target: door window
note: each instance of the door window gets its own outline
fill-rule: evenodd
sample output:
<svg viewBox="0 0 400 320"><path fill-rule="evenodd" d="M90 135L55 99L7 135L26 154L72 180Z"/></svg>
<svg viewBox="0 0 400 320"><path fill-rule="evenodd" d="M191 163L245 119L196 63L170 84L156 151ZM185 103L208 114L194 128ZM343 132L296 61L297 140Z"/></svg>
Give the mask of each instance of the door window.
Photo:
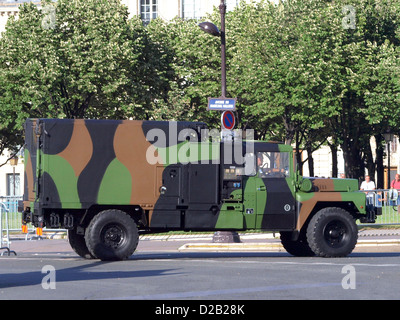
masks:
<svg viewBox="0 0 400 320"><path fill-rule="evenodd" d="M6 179L7 187L6 192L7 196L16 196L20 195L20 178L19 173L11 173L6 175Z"/></svg>
<svg viewBox="0 0 400 320"><path fill-rule="evenodd" d="M257 152L257 172L259 177L264 178L268 178L287 177L289 174L289 152Z"/></svg>

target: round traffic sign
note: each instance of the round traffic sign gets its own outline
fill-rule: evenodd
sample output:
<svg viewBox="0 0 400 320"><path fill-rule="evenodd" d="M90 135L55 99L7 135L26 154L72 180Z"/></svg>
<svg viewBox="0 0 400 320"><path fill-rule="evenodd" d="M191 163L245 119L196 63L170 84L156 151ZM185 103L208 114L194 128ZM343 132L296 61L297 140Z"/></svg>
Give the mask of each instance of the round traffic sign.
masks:
<svg viewBox="0 0 400 320"><path fill-rule="evenodd" d="M223 112L221 118L221 122L223 129L231 130L234 128L235 124L235 116L233 112L228 110Z"/></svg>

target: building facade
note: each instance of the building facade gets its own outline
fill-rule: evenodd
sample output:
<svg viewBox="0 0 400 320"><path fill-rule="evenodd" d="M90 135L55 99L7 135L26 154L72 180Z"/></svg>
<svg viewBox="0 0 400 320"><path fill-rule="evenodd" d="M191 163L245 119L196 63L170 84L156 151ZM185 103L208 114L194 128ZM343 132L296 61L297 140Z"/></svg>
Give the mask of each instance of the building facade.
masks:
<svg viewBox="0 0 400 320"><path fill-rule="evenodd" d="M128 6L131 16L136 15L141 17L144 22L149 22L150 20L158 17L168 21L176 17L187 19L199 19L203 17L208 13L212 11L213 7L220 5L220 0L143 0L121 0L124 4ZM239 5L240 0L225 0L227 7L227 11L232 10L235 6Z"/></svg>
<svg viewBox="0 0 400 320"><path fill-rule="evenodd" d="M0 2L0 32L3 32L5 29L6 23L8 19L11 16L15 16L15 18L18 14L18 5L17 7L14 3L8 2Z"/></svg>
<svg viewBox="0 0 400 320"><path fill-rule="evenodd" d="M121 2L127 6L131 17L135 15L140 17L146 25L151 19L160 18L168 21L176 17L179 17L185 19L200 19L213 10L213 7L220 5L220 0L121 0ZM26 2L33 2L40 6L41 0L0 0L0 32L4 32L7 19L11 16L18 16L19 11L18 6ZM224 0L227 6L227 10L233 10L240 2L240 0Z"/></svg>

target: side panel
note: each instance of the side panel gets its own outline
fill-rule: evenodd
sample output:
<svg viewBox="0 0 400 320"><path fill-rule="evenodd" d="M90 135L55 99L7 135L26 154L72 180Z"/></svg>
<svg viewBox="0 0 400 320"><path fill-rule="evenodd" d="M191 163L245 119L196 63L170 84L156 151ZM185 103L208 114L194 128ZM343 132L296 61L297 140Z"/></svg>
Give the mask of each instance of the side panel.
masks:
<svg viewBox="0 0 400 320"><path fill-rule="evenodd" d="M189 204L196 204L207 203L214 204L218 203L219 199L219 165L213 164L188 164L188 174Z"/></svg>
<svg viewBox="0 0 400 320"><path fill-rule="evenodd" d="M43 192L41 196L41 203L44 207L76 209L86 208L97 202L97 198L102 180L108 167L115 157L113 146L113 141L116 129L120 123L116 121L102 121L68 120L61 121L57 120L45 120L44 125L42 156L42 162L43 174L42 178Z"/></svg>
<svg viewBox="0 0 400 320"><path fill-rule="evenodd" d="M186 199L184 192L184 172L187 169L182 165L177 164L175 165L171 165L164 168L164 166L157 166L157 178L160 182L158 187L154 191L158 196L152 213L150 218L151 218L150 226L153 228L180 228L182 223L181 210L179 209L180 203L184 204Z"/></svg>
<svg viewBox="0 0 400 320"><path fill-rule="evenodd" d="M200 163L197 160L192 162L182 164L182 163L169 164L163 168L158 167L159 175L162 175L159 196L152 213L150 227L155 228L162 228L167 225L176 228L180 227L187 229L214 229L218 217L219 195L219 164L205 163ZM183 146L181 145L171 152L179 152ZM179 160L179 155L176 159Z"/></svg>
<svg viewBox="0 0 400 320"><path fill-rule="evenodd" d="M215 164L188 164L188 175L187 186L189 191L188 208L185 215L185 229L211 229L215 228L218 216L219 196L219 165Z"/></svg>
<svg viewBox="0 0 400 320"><path fill-rule="evenodd" d="M155 144L148 140L148 135L151 130L157 131L159 135L167 136L170 132L170 127L175 127L169 122L99 120L47 119L38 119L42 129L40 137L41 148L37 153L40 157L40 163L36 161L39 168L39 184L40 188L39 211L44 208L53 209L86 209L93 205L138 205L150 212L149 218L160 196L160 188L163 179L167 177L163 172L166 166L165 160L161 157ZM27 189L25 193L27 198L33 192L29 185L34 184L35 160L32 156L32 152L27 147ZM31 123L36 121L27 121L27 141L33 140ZM204 124L198 123L189 123L195 128ZM186 123L177 123L177 127L185 127ZM35 150L33 142L28 144Z"/></svg>

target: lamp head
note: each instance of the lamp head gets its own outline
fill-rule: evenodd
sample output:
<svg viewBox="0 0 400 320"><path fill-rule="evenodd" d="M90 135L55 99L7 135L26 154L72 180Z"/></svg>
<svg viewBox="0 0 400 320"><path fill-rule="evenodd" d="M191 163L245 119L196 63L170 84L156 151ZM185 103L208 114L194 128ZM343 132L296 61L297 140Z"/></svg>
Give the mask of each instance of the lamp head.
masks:
<svg viewBox="0 0 400 320"><path fill-rule="evenodd" d="M390 127L389 129L387 129L385 133L383 133L384 138L386 143L388 143L392 141L394 136L394 134L390 131Z"/></svg>
<svg viewBox="0 0 400 320"><path fill-rule="evenodd" d="M217 26L210 22L203 22L199 24L199 27L205 32L210 34L214 36L220 36L220 32Z"/></svg>

